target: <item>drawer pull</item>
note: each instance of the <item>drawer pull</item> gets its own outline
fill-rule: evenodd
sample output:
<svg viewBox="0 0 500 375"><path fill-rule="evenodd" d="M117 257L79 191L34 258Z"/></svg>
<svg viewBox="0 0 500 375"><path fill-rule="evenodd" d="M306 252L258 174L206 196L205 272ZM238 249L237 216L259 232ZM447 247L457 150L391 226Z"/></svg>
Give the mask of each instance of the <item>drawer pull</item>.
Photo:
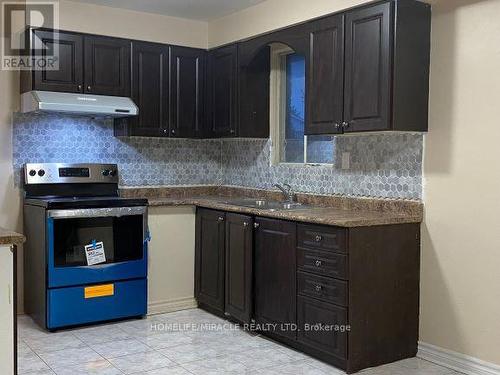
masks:
<svg viewBox="0 0 500 375"><path fill-rule="evenodd" d="M322 286L320 285L316 285L315 288L316 291L319 292L322 290Z"/></svg>
<svg viewBox="0 0 500 375"><path fill-rule="evenodd" d="M317 242L321 242L323 238L322 237L321 235L316 235L315 237L315 241Z"/></svg>
<svg viewBox="0 0 500 375"><path fill-rule="evenodd" d="M224 220L224 217L220 216L222 217L218 217L218 221L221 222L225 221Z"/></svg>
<svg viewBox="0 0 500 375"><path fill-rule="evenodd" d="M320 260L316 260L315 265L317 266L315 267L320 267L322 265L322 261Z"/></svg>

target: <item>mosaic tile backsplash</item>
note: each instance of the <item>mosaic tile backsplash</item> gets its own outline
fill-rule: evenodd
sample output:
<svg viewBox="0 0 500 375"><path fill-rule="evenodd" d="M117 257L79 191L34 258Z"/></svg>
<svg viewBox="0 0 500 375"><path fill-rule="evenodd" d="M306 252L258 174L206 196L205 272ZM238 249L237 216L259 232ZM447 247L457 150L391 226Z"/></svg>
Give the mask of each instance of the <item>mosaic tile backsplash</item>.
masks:
<svg viewBox="0 0 500 375"><path fill-rule="evenodd" d="M125 186L212 184L220 177L220 140L192 140L136 137L130 138L118 138L113 136L113 125L111 120L99 120L83 117L75 117L41 114L22 114L18 113L14 115L13 132L14 168L19 171L25 162L48 162L115 163L119 165L121 184Z"/></svg>
<svg viewBox="0 0 500 375"><path fill-rule="evenodd" d="M146 186L220 184L262 188L271 188L273 184L286 182L292 185L296 191L329 194L414 199L422 199L422 160L423 134L395 133L336 137L334 144L334 166L289 166L283 165L271 166L270 157L272 144L270 140L243 139L203 140L148 138L117 138L113 136L113 124L108 120L98 120L89 118L41 114L18 114L14 115L13 132L13 163L18 175L16 180L20 181L19 173L23 164L27 162L95 162L118 163L121 174L121 186ZM342 155L345 151L350 153L350 167L346 170L341 168Z"/></svg>

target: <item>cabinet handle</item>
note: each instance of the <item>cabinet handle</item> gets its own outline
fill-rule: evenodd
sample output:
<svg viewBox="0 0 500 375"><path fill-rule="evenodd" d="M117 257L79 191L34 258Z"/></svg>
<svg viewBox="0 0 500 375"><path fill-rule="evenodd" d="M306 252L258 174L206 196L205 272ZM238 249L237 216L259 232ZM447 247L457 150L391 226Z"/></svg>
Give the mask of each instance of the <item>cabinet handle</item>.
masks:
<svg viewBox="0 0 500 375"><path fill-rule="evenodd" d="M249 223L247 222L243 222L243 226L246 227L250 226L249 225Z"/></svg>
<svg viewBox="0 0 500 375"><path fill-rule="evenodd" d="M78 91L80 91L81 93L82 89L82 85L78 85L77 87Z"/></svg>
<svg viewBox="0 0 500 375"><path fill-rule="evenodd" d="M256 229L260 227L260 224L258 223L254 223L254 228L256 228Z"/></svg>
<svg viewBox="0 0 500 375"><path fill-rule="evenodd" d="M235 130L231 129L230 132L230 134L234 134L235 132Z"/></svg>
<svg viewBox="0 0 500 375"><path fill-rule="evenodd" d="M334 123L334 126L338 131L341 127L342 126L338 123Z"/></svg>
<svg viewBox="0 0 500 375"><path fill-rule="evenodd" d="M319 292L322 290L322 286L320 285L316 285L315 288L316 291Z"/></svg>
<svg viewBox="0 0 500 375"><path fill-rule="evenodd" d="M175 129L172 129L171 132L173 134L175 134L176 133Z"/></svg>
<svg viewBox="0 0 500 375"><path fill-rule="evenodd" d="M350 123L345 121L342 123L342 127L345 129L349 128L350 124Z"/></svg>
<svg viewBox="0 0 500 375"><path fill-rule="evenodd" d="M224 217L218 217L218 221L221 222L225 221L224 220Z"/></svg>
<svg viewBox="0 0 500 375"><path fill-rule="evenodd" d="M321 235L316 235L315 237L315 241L317 242L321 242L323 238L322 237Z"/></svg>
<svg viewBox="0 0 500 375"><path fill-rule="evenodd" d="M322 261L320 260L316 260L315 265L317 266L315 267L320 267L322 265Z"/></svg>
<svg viewBox="0 0 500 375"><path fill-rule="evenodd" d="M91 87L89 84L87 87L87 91L91 91Z"/></svg>

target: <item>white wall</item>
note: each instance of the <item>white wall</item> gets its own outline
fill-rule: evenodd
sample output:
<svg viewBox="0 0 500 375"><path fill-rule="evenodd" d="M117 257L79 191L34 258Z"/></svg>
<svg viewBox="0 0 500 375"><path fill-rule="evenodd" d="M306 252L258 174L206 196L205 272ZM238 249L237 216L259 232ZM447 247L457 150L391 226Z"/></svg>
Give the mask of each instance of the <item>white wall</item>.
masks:
<svg viewBox="0 0 500 375"><path fill-rule="evenodd" d="M500 210L500 76L498 72L500 65L500 0L471 1L455 0L437 3L433 9L431 67L430 126L424 154L425 196L425 221L423 228L421 291L421 340L429 343L500 364L500 230L498 214Z"/></svg>
<svg viewBox="0 0 500 375"><path fill-rule="evenodd" d="M197 21L133 11L64 0L60 0L60 29L135 39L164 43L177 44L190 47L207 48L207 41L208 23L201 21Z"/></svg>
<svg viewBox="0 0 500 375"><path fill-rule="evenodd" d="M208 43L210 47L213 47L260 34L307 20L350 7L361 4L366 2L366 0L314 0L310 1L304 0L268 0L251 7L209 23L208 34Z"/></svg>
<svg viewBox="0 0 500 375"><path fill-rule="evenodd" d="M14 349L13 345L14 339L14 309L13 292L14 288L13 277L13 255L11 250L11 246L1 245L0 248L0 309L0 374L14 374Z"/></svg>
<svg viewBox="0 0 500 375"><path fill-rule="evenodd" d="M0 226L6 228L17 231L22 231L22 219L20 214L21 208L21 198L19 190L15 188L13 179L12 156L12 113L19 108L19 73L17 72L0 70ZM18 271L22 273L22 246L18 247ZM19 281L19 287L18 300L23 301L23 287L22 278ZM21 29L23 25L17 25L17 30ZM3 38L3 31L0 35Z"/></svg>

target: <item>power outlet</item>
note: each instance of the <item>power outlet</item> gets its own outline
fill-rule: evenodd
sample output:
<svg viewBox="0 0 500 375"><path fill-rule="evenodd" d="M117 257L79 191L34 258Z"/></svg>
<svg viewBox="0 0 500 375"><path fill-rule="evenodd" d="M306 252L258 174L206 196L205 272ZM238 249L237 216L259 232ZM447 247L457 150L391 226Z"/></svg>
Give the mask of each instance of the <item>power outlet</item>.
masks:
<svg viewBox="0 0 500 375"><path fill-rule="evenodd" d="M346 170L350 168L350 153L348 152L343 152L342 154L341 165L341 169Z"/></svg>

